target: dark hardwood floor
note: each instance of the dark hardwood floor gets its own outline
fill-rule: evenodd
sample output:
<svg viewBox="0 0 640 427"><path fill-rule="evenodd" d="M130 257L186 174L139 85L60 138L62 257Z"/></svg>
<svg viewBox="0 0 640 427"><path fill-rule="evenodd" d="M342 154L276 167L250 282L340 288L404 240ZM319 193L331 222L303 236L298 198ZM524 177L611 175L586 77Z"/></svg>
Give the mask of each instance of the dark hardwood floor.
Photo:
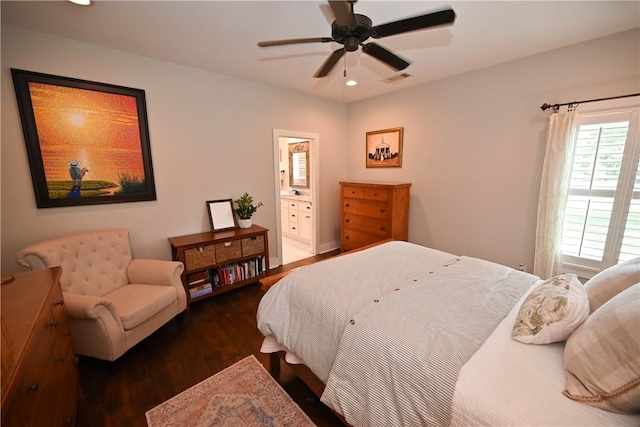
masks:
<svg viewBox="0 0 640 427"><path fill-rule="evenodd" d="M81 395L78 406L77 427L109 426L146 427L145 412L168 399L240 360L252 354L268 369L270 356L258 352L263 338L256 326L256 314L259 301L263 294L259 283L194 303L180 320L174 319L113 362L79 356ZM283 363L279 382L293 399L318 426L343 426L340 421ZM336 255L340 251L334 251L271 270L274 274Z"/></svg>

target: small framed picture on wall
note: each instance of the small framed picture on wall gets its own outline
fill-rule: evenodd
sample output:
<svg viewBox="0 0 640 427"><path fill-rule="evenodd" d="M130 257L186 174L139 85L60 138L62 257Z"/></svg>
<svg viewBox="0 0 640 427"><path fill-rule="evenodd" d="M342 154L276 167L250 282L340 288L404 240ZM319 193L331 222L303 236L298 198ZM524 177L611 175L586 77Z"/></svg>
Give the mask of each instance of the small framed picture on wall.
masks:
<svg viewBox="0 0 640 427"><path fill-rule="evenodd" d="M366 168L389 167L402 167L402 161L403 127L368 132L366 134Z"/></svg>

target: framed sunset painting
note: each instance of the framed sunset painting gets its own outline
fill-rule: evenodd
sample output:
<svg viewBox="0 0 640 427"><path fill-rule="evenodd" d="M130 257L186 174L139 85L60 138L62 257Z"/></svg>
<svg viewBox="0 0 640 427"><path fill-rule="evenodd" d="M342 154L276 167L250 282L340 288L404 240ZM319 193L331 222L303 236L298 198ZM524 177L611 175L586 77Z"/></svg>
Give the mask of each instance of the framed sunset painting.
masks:
<svg viewBox="0 0 640 427"><path fill-rule="evenodd" d="M41 208L157 200L153 175L144 90L130 88L15 69L11 69L20 114L37 206Z"/></svg>

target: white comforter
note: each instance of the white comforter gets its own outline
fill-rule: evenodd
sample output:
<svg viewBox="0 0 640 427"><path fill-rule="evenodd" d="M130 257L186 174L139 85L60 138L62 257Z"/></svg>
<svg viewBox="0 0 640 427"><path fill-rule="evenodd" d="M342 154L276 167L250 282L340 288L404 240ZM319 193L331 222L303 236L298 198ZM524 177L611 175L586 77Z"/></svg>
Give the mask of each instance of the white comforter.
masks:
<svg viewBox="0 0 640 427"><path fill-rule="evenodd" d="M536 278L503 266L472 258L460 257L404 242L391 242L362 252L358 252L306 267L288 276L268 291L259 305L257 326L267 339L294 353L327 385L321 400L344 416L351 425L446 425L450 422L451 401L459 369L471 356Z"/></svg>

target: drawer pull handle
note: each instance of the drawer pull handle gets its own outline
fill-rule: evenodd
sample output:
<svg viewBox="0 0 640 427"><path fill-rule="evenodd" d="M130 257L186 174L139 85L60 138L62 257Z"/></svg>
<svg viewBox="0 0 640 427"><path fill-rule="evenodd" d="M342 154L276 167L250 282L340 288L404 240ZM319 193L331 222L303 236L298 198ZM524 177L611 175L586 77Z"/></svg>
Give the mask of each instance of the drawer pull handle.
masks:
<svg viewBox="0 0 640 427"><path fill-rule="evenodd" d="M383 226L381 227L380 228L381 231L385 231L386 229L387 228Z"/></svg>
<svg viewBox="0 0 640 427"><path fill-rule="evenodd" d="M374 193L374 196L377 196L378 194L379 193Z"/></svg>
<svg viewBox="0 0 640 427"><path fill-rule="evenodd" d="M350 219L346 219L345 222L348 223L350 222Z"/></svg>
<svg viewBox="0 0 640 427"><path fill-rule="evenodd" d="M296 215L295 214L291 214L292 217L296 217Z"/></svg>
<svg viewBox="0 0 640 427"><path fill-rule="evenodd" d="M346 205L345 203L345 207L349 207L349 206L348 202Z"/></svg>
<svg viewBox="0 0 640 427"><path fill-rule="evenodd" d="M312 218L311 217L307 215L308 216L304 216L308 219Z"/></svg>
<svg viewBox="0 0 640 427"><path fill-rule="evenodd" d="M38 383L34 383L27 387L27 393L29 393L37 391L39 387Z"/></svg>
<svg viewBox="0 0 640 427"><path fill-rule="evenodd" d="M54 328L56 328L58 326L58 322L54 322L56 321L52 322L48 325Z"/></svg>
<svg viewBox="0 0 640 427"><path fill-rule="evenodd" d="M385 213L387 211L385 209L381 209L380 211L381 213Z"/></svg>
<svg viewBox="0 0 640 427"><path fill-rule="evenodd" d="M69 337L71 335L70 332L66 332L62 335L65 337Z"/></svg>
<svg viewBox="0 0 640 427"><path fill-rule="evenodd" d="M349 240L349 236L345 236L345 240Z"/></svg>
<svg viewBox="0 0 640 427"><path fill-rule="evenodd" d="M224 245L226 247L228 247L232 245L232 242L225 242Z"/></svg>
<svg viewBox="0 0 640 427"><path fill-rule="evenodd" d="M65 426L69 426L73 425L73 419L72 417L68 417L64 419L63 424Z"/></svg>
<svg viewBox="0 0 640 427"><path fill-rule="evenodd" d="M59 362L64 362L66 359L67 358L63 356L61 357L60 357L56 360Z"/></svg>
<svg viewBox="0 0 640 427"><path fill-rule="evenodd" d="M55 305L59 306L63 306L64 305L64 301L62 300L60 300L56 302Z"/></svg>

